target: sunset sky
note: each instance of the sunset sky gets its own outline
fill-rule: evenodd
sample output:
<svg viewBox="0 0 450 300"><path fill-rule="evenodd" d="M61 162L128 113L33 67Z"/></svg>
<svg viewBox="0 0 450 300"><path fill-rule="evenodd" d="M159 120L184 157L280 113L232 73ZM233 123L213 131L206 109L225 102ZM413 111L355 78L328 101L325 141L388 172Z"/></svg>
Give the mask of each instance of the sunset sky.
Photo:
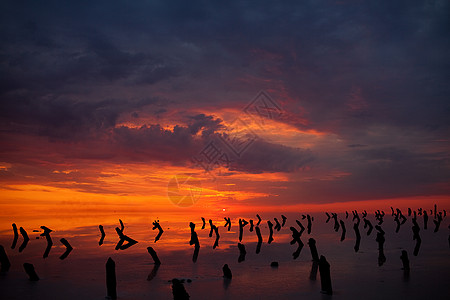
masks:
<svg viewBox="0 0 450 300"><path fill-rule="evenodd" d="M0 202L3 216L35 214L128 210L189 211L253 211L258 210L301 211L311 207L325 208L338 201L351 209L356 202L387 205L450 205L450 2L444 1L226 1L214 4L210 1L72 1L0 1ZM192 180L187 189L195 203L188 208L173 204L174 181L187 179ZM209 173L196 162L212 143L222 159L213 164ZM237 155L226 142L232 140L236 147L248 146Z"/></svg>

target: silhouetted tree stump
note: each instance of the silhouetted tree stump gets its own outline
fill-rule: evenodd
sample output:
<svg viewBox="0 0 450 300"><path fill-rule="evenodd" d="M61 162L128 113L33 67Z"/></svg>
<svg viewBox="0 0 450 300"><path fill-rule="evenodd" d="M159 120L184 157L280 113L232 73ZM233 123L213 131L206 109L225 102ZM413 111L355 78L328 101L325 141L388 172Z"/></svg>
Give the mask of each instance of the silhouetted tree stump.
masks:
<svg viewBox="0 0 450 300"><path fill-rule="evenodd" d="M23 227L20 227L19 230L23 238L23 241L20 247L19 248L19 253L23 251L26 247L30 239L29 238L27 234L27 233Z"/></svg>
<svg viewBox="0 0 450 300"><path fill-rule="evenodd" d="M29 277L29 280L32 281L39 281L39 278L36 272L35 271L33 264L29 263L24 263L23 266L25 270L25 271Z"/></svg>
<svg viewBox="0 0 450 300"><path fill-rule="evenodd" d="M11 249L14 249L16 246L18 238L18 231L17 227L15 223L12 224L13 230L13 235L14 233L13 241L11 247Z"/></svg>
<svg viewBox="0 0 450 300"><path fill-rule="evenodd" d="M273 240L273 223L269 221L267 221L269 229L269 233L268 244L272 244L271 243Z"/></svg>
<svg viewBox="0 0 450 300"><path fill-rule="evenodd" d="M3 272L7 272L10 268L11 264L9 260L5 250L3 246L1 244L0 246L0 261L1 267L0 271Z"/></svg>
<svg viewBox="0 0 450 300"><path fill-rule="evenodd" d="M172 280L172 287L173 299L176 300L188 300L190 297L181 281L175 278L173 279Z"/></svg>
<svg viewBox="0 0 450 300"><path fill-rule="evenodd" d="M73 248L65 238L61 238L60 241L66 248L66 250L59 258L62 260L64 260L70 253L73 249Z"/></svg>
<svg viewBox="0 0 450 300"><path fill-rule="evenodd" d="M147 250L148 252L151 256L155 264L156 265L160 265L161 263L161 262L158 257L156 252L152 247L148 247Z"/></svg>
<svg viewBox="0 0 450 300"><path fill-rule="evenodd" d="M321 292L330 295L332 295L332 286L331 282L330 265L327 261L325 257L322 255L319 260L319 271L321 279Z"/></svg>
<svg viewBox="0 0 450 300"><path fill-rule="evenodd" d="M401 253L400 259L402 260L403 268L404 271L409 271L410 269L409 261L407 252L406 250L402 250L402 255Z"/></svg>
<svg viewBox="0 0 450 300"><path fill-rule="evenodd" d="M108 258L106 265L106 276L107 292L107 296L112 299L117 299L116 284L116 283L115 262L113 261L111 257Z"/></svg>
<svg viewBox="0 0 450 300"><path fill-rule="evenodd" d="M240 252L240 254L238 260L239 263L243 261L245 261L246 253L245 245L240 243L238 243L238 248Z"/></svg>
<svg viewBox="0 0 450 300"><path fill-rule="evenodd" d="M256 254L259 254L261 249L262 241L262 237L259 226L257 226L256 225L255 230L258 240L256 250Z"/></svg>
<svg viewBox="0 0 450 300"><path fill-rule="evenodd" d="M101 233L101 237L99 241L99 245L101 246L103 244L105 236L106 236L104 230L103 226L101 225L99 225L99 229Z"/></svg>
<svg viewBox="0 0 450 300"><path fill-rule="evenodd" d="M228 265L229 264L225 264L222 269L223 271L223 277L228 279L232 279L232 273Z"/></svg>
<svg viewBox="0 0 450 300"><path fill-rule="evenodd" d="M318 252L316 247L316 243L315 239L311 238L310 238L308 242L308 243L310 250L313 262L314 261L319 262L319 257Z"/></svg>

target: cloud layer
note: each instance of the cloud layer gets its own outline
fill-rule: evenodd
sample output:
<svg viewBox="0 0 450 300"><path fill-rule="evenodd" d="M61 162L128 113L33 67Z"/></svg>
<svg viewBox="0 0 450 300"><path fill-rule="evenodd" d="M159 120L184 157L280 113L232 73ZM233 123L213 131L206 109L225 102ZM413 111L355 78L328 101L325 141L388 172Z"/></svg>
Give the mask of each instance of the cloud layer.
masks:
<svg viewBox="0 0 450 300"><path fill-rule="evenodd" d="M299 192L310 201L331 202L335 198L351 200L413 195L449 195L450 104L449 67L450 38L449 1L409 1L374 3L351 1L286 1L282 3L261 1L256 5L243 1L228 1L219 5L206 1L175 2L142 1L131 3L116 1L77 2L70 5L56 1L3 1L0 5L0 139L0 163L13 166L1 176L7 182L14 175L23 179L37 172L32 166L47 164L49 174L63 164L76 165L88 160L94 163L159 163L187 167L211 140L217 140L227 128L231 118L244 114L242 110L260 90L266 90L284 110L276 125L258 138L242 157L236 158L227 170L232 174L288 173L290 178L279 195L288 203L294 203ZM75 179L79 183L91 180L80 176Z"/></svg>

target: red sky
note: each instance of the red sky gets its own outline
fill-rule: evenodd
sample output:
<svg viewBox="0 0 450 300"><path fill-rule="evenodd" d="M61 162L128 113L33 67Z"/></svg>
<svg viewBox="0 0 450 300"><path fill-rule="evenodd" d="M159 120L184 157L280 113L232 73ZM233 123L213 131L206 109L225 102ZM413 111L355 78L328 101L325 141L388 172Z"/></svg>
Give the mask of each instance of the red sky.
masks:
<svg viewBox="0 0 450 300"><path fill-rule="evenodd" d="M115 211L119 208L128 211L215 212L225 208L230 211L278 210L283 211L332 210L382 206L431 206L436 202L448 208L450 197L448 70L449 37L445 7L430 7L414 1L405 7L392 4L325 3L262 3L256 7L231 2L222 6L191 3L182 9L154 3L114 4L109 2L67 7L57 3L33 7L7 1L1 4L0 89L0 202L4 221L12 216L55 213ZM183 185L180 197L174 195L173 179L192 178L191 185ZM194 205L186 209L172 202L194 200ZM206 161L205 152L210 160L202 166L194 163L195 159Z"/></svg>

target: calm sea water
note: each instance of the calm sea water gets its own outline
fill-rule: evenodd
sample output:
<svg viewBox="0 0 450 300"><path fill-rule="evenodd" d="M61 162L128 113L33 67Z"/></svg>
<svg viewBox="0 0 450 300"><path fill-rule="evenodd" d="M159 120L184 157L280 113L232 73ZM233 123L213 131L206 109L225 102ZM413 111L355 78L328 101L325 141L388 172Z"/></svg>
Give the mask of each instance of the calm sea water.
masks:
<svg viewBox="0 0 450 300"><path fill-rule="evenodd" d="M430 217L428 230L421 229L422 245L418 256L412 256L415 243L412 239L411 218L402 226L399 233L395 233L395 224L392 216L386 215L382 227L386 232L385 252L386 262L378 267L378 254L375 229L368 237L361 221L360 228L362 238L359 253L354 251L355 236L351 218L345 219L345 214L339 214L339 219L343 219L347 228L346 240L340 241L341 232L333 231L333 220L325 224L326 217L324 213L313 213L314 220L311 234L303 233L302 240L305 245L299 257L294 260L291 255L296 249L296 245L290 245L291 235L290 226L298 227L294 220L299 219L306 228L306 220L301 220L301 214L285 214L288 218L286 225L279 231L274 231L274 243L266 244L269 232L266 220L276 217L281 221L281 214L261 214L263 221L260 226L264 241L259 254L255 254L257 238L255 232L249 232L249 224L244 229L243 243L247 251L246 260L238 263L238 217L256 220L255 214L232 217L232 228L229 233L223 226L225 222L222 215L212 217L213 221L219 228L220 235L219 248L212 249L215 238L209 236L209 224L202 230L200 216L173 216L165 219L161 213L158 218L165 232L157 243L153 241L158 231L152 231L152 221L158 217L135 213L121 216L125 226L124 233L140 242L126 250L114 250L118 237L114 229L119 223L117 218L109 216L96 218L79 216L75 219L47 218L44 225L41 220L27 220L25 228L31 240L23 252L17 251L23 239L20 235L16 248L11 250L13 236L12 227L0 229L0 244L4 246L12 265L9 271L0 275L0 299L104 299L106 295L105 266L108 257L112 257L116 263L117 291L119 299L172 299L171 278L192 279L184 285L192 299L392 299L396 298L423 299L448 299L450 295L450 258L448 217L442 222L440 232L433 233L434 225ZM321 288L319 271L315 279L311 278L312 260L307 242L310 237L316 238L319 254L325 256L331 265L331 274L334 295L330 296L319 293ZM194 247L189 245L190 236L189 221L195 222L201 246L197 262L193 263L192 258ZM41 224L54 230L51 234L54 244L47 259L42 257L47 244L44 237L39 237ZM162 263L153 279L148 282L147 278L154 268L153 260L145 249L151 245L156 251ZM24 262L33 263L40 278L38 282L30 282L22 266ZM403 249L408 251L411 268L409 276L405 276L400 258ZM65 260L58 259L66 248L58 241L64 237L69 241L74 249ZM222 276L222 267L227 262L233 273L233 279L227 283ZM106 236L103 246L98 245L100 235L98 224L104 225ZM280 262L278 269L270 266L272 261ZM12 218L9 223L16 222L18 227L24 226ZM375 217L369 214L369 219L375 224ZM422 228L422 217L418 221Z"/></svg>

